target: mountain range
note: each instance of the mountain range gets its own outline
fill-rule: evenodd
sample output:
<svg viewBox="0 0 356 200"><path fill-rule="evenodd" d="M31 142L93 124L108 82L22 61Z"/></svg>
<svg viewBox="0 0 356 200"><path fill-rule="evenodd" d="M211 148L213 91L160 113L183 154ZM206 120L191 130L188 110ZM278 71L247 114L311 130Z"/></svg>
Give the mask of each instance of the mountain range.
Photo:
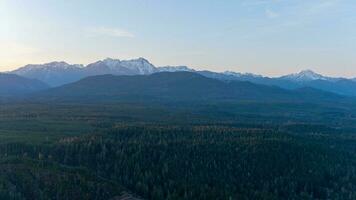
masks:
<svg viewBox="0 0 356 200"><path fill-rule="evenodd" d="M51 87L56 87L75 82L87 77L103 75L109 74L123 76L149 75L161 72L189 72L199 74L205 77L225 82L240 81L245 81L256 84L268 86L276 86L283 89L292 90L307 88L311 88L333 93L340 95L352 96L356 96L356 83L355 79L337 78L329 77L318 74L310 70L304 70L299 73L291 74L279 77L269 77L248 73L241 73L229 71L222 72L202 71L195 70L186 66L172 66L156 67L147 60L143 58L128 60L121 60L108 58L87 65L71 64L64 62L53 62L45 64L31 65L27 65L13 71L7 72L7 74L14 74L31 80L36 79L40 82ZM39 87L42 89L46 87Z"/></svg>
<svg viewBox="0 0 356 200"><path fill-rule="evenodd" d="M288 90L273 86L269 86L256 84L246 81L223 81L206 77L197 73L191 72L162 72L149 75L116 76L111 74L94 76L87 77L76 82L68 84L38 93L34 96L45 100L74 101L86 102L91 101L100 102L117 101L140 102L154 101L163 102L227 102L231 101L278 102L313 102L317 101L326 102L340 102L344 100L344 97L331 93L309 88L304 88L293 90Z"/></svg>
<svg viewBox="0 0 356 200"><path fill-rule="evenodd" d="M161 71L158 69L144 58L140 58L131 60L122 60L107 58L107 59L95 62L90 64L86 66L76 64L72 65L65 62L53 62L45 64L35 65L27 65L16 70L9 72L9 73L18 75L23 76L28 78L37 79L46 83L53 87L58 86L77 81L85 77L91 76L108 74L119 75L146 75ZM172 70L171 68L168 69Z"/></svg>

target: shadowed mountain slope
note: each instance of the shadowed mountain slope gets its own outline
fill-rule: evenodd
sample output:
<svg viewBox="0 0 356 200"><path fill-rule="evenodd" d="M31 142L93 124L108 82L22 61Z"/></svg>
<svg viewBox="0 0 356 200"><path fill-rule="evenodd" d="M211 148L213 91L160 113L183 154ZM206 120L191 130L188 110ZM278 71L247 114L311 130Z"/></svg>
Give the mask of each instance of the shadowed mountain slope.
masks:
<svg viewBox="0 0 356 200"><path fill-rule="evenodd" d="M280 101L293 102L316 101L339 101L345 98L334 94L313 89L308 89L306 93L302 91L307 89L294 90L287 90L272 86L260 85L242 81L234 81L226 82L205 77L196 73L186 72L163 72L150 75L122 76L106 75L94 76L86 78L74 83L69 84L37 94L37 97L54 100L109 101L123 100L134 101L229 101Z"/></svg>
<svg viewBox="0 0 356 200"><path fill-rule="evenodd" d="M2 96L6 96L21 95L46 89L49 87L44 83L40 81L32 79L25 78L17 75L0 73L0 95Z"/></svg>

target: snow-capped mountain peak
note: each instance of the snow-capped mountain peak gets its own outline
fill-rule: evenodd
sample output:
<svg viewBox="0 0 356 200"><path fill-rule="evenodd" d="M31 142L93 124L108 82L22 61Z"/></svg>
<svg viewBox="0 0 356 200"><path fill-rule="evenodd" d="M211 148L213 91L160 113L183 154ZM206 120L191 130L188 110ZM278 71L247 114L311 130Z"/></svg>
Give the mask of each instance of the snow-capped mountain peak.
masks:
<svg viewBox="0 0 356 200"><path fill-rule="evenodd" d="M74 69L78 69L83 67L83 65L76 64L72 65L62 61L59 62L55 61L56 62L52 62L43 64L29 64L14 71L13 72L13 73L21 75L21 74L25 74L29 72L38 71L58 71Z"/></svg>
<svg viewBox="0 0 356 200"><path fill-rule="evenodd" d="M137 71L139 75L151 74L155 72L156 72L156 67L147 60L145 58L139 57L141 58L129 60L125 60L121 61L121 65L124 67L128 68L128 69Z"/></svg>
<svg viewBox="0 0 356 200"><path fill-rule="evenodd" d="M56 86L71 82L79 79L83 77L80 73L81 73L85 66L76 64L72 65L62 61L63 62L53 62L42 64L30 64L13 71L9 73L11 73L33 79L37 79L42 81L52 86Z"/></svg>
<svg viewBox="0 0 356 200"><path fill-rule="evenodd" d="M298 73L290 74L291 75L282 76L281 78L294 81L302 82L318 80L328 80L329 78L330 77L326 77L311 70L304 70Z"/></svg>
<svg viewBox="0 0 356 200"><path fill-rule="evenodd" d="M107 58L102 61L102 62L111 69L114 69L116 66L120 65L121 61L118 59Z"/></svg>
<svg viewBox="0 0 356 200"><path fill-rule="evenodd" d="M155 72L156 72L156 67L150 63L150 62L145 59L140 57L140 58L128 60L122 60L110 58L107 58L103 60L90 64L86 67L86 69L90 75L101 74L127 75L144 75L151 74Z"/></svg>

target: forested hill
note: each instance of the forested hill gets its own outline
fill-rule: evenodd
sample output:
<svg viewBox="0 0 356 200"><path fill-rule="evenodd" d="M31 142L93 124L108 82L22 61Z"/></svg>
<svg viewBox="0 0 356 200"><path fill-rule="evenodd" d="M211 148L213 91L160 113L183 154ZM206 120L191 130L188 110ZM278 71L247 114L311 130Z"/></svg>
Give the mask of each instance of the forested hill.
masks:
<svg viewBox="0 0 356 200"><path fill-rule="evenodd" d="M30 79L22 77L17 75L11 74L0 73L0 96L8 96L21 95L42 90L47 89L49 86L42 82L34 79Z"/></svg>
<svg viewBox="0 0 356 200"><path fill-rule="evenodd" d="M120 100L131 101L172 101L176 102L183 101L261 101L286 102L324 102L336 101L341 102L348 98L334 94L313 89L304 88L296 90L287 90L272 86L260 85L242 81L231 81L227 82L205 77L196 73L186 72L163 72L150 75L124 76L104 75L88 77L74 83L69 84L43 92L34 95L35 99L50 100L64 100L87 101L107 101L107 102Z"/></svg>

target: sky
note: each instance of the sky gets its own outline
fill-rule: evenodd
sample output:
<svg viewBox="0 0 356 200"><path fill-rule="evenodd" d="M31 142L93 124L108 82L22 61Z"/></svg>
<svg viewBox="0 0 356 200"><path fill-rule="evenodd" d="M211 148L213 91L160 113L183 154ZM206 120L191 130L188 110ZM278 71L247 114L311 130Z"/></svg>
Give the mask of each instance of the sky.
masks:
<svg viewBox="0 0 356 200"><path fill-rule="evenodd" d="M196 69L245 72L274 76L310 69L323 74L331 76L356 77L356 2L351 0L158 0L49 0L0 0L0 71L7 71L30 63L34 64L55 61L64 61L74 64L86 64L109 57L119 59L127 59L144 57L156 66L173 65L186 65Z"/></svg>

